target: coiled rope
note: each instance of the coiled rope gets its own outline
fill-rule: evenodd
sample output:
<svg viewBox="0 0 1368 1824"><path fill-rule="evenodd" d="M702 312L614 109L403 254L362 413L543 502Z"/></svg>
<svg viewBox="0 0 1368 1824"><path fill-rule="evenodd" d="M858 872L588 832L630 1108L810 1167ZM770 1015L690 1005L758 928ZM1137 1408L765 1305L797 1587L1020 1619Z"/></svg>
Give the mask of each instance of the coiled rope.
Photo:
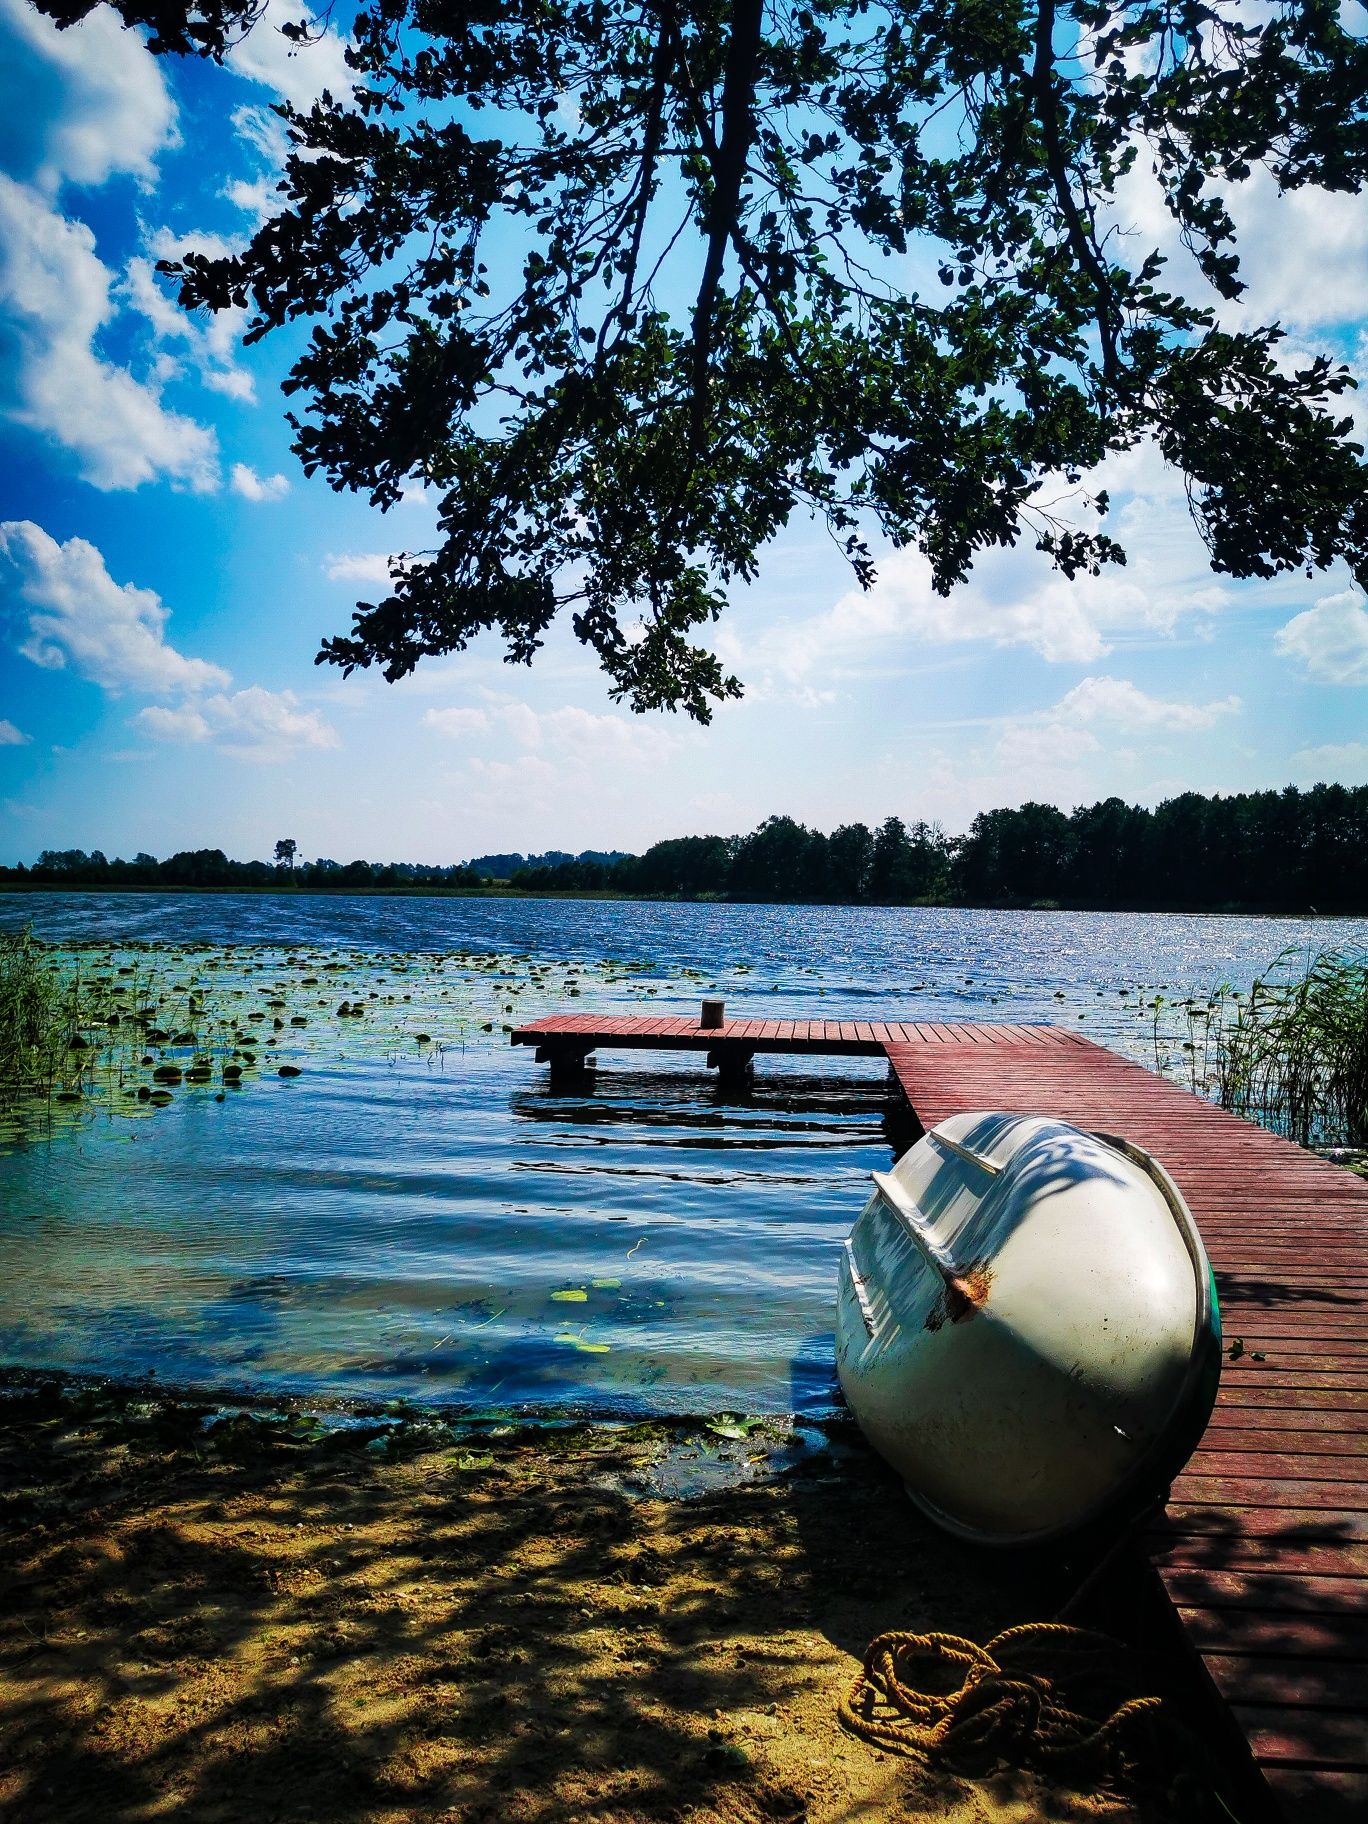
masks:
<svg viewBox="0 0 1368 1824"><path fill-rule="evenodd" d="M950 1634L891 1631L878 1635L868 1648L862 1669L838 1711L844 1727L889 1752L930 1760L1006 1755L1058 1765L1073 1758L1103 1757L1118 1750L1118 1739L1142 1719L1152 1719L1163 1703L1158 1696L1130 1698L1100 1717L1079 1709L1078 1685L1095 1698L1102 1686L1113 1681L1125 1649L1109 1637L1058 1623L1030 1623L1001 1632L984 1646Z"/></svg>

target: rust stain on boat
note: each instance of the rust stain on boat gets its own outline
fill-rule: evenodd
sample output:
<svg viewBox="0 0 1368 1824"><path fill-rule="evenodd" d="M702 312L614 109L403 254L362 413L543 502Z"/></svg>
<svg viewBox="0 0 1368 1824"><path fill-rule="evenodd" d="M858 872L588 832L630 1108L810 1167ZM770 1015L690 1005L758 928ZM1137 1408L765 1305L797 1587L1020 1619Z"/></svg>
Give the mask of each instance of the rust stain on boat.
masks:
<svg viewBox="0 0 1368 1824"><path fill-rule="evenodd" d="M965 1272L946 1281L944 1289L926 1318L925 1329L937 1332L948 1318L955 1325L971 1318L987 1303L992 1283L992 1271L984 1261L978 1261L971 1265Z"/></svg>

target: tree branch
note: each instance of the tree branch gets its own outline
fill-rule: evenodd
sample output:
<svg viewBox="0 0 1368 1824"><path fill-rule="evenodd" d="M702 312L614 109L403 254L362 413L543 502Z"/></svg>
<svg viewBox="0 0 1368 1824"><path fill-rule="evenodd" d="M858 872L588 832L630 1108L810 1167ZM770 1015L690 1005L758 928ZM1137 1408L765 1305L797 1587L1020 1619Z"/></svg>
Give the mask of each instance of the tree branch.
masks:
<svg viewBox="0 0 1368 1824"><path fill-rule="evenodd" d="M1068 165L1062 146L1054 73L1055 0L1040 0L1037 16L1035 54L1030 84L1036 96L1045 145L1048 169L1073 253L1093 284L1096 296L1095 317L1101 343L1103 374L1109 385L1116 386L1121 369L1111 308L1114 298L1113 285L1094 245L1088 225L1084 222L1071 188Z"/></svg>
<svg viewBox="0 0 1368 1824"><path fill-rule="evenodd" d="M748 156L755 132L755 93L763 24L763 0L734 0L723 85L720 140L710 158L713 186L706 217L707 243L703 274L694 310L690 423L690 444L695 453L702 447L706 416L707 370L712 348L712 325L725 256L737 217Z"/></svg>

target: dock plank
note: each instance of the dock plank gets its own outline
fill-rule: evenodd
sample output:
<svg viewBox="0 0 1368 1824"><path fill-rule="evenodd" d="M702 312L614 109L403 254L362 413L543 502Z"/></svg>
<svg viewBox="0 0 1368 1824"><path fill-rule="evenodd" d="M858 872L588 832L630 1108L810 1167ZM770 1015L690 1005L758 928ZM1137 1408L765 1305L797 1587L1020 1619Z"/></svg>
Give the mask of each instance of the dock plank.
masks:
<svg viewBox="0 0 1368 1824"><path fill-rule="evenodd" d="M1289 1819L1345 1820L1368 1812L1368 1190L1368 1184L1118 1056L1071 1027L999 1022L741 1020L709 1035L685 1017L664 1022L571 1015L536 1021L510 1035L515 1045L591 1037L600 1045L701 1049L741 1038L759 1054L881 1055L922 1128L972 1109L1048 1114L1096 1131L1123 1134L1162 1160L1192 1209L1213 1263L1228 1341L1239 1336L1245 1353L1226 1364L1212 1422L1147 1538L1156 1573L1191 1643L1240 1726L1277 1803Z"/></svg>

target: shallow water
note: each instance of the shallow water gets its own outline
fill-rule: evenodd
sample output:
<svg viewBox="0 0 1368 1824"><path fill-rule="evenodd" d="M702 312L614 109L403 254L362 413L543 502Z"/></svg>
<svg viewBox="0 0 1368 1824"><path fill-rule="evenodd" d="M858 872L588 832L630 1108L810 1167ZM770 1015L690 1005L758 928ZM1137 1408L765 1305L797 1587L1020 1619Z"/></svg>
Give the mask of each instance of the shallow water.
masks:
<svg viewBox="0 0 1368 1824"><path fill-rule="evenodd" d="M1248 981L1284 947L1368 942L1368 921L431 899L73 894L0 897L0 925L28 922L88 971L154 985L166 1031L198 1017L197 1045L154 1044L144 1055L165 1062L213 1056L211 1081L176 1085L163 1108L136 1099L143 1039L116 1052L80 1104L11 1134L0 1158L0 1362L158 1376L179 1384L397 1397L508 1411L825 1411L833 1398L831 1325L836 1253L862 1202L869 1169L887 1165L880 1063L870 1060L761 1060L753 1097L723 1104L697 1057L604 1052L593 1090L555 1096L529 1050L509 1047L505 1028L556 1007L684 1013L715 988L734 1014L1061 1020L1151 1063L1151 997ZM222 1084L224 1061L251 1056L239 1090Z"/></svg>

